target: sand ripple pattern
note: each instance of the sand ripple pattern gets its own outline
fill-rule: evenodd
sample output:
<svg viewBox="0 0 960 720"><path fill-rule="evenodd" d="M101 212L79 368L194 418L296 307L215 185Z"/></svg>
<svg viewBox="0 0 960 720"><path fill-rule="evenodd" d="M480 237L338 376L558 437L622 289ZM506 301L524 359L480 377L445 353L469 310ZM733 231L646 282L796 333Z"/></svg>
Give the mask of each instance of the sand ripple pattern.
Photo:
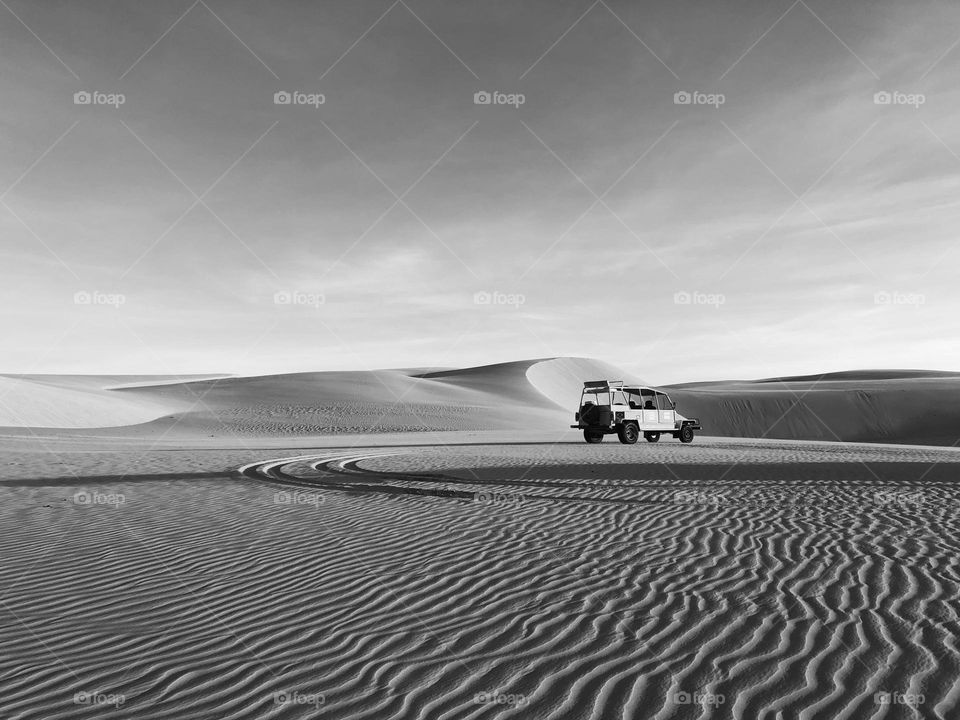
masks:
<svg viewBox="0 0 960 720"><path fill-rule="evenodd" d="M591 447L577 448L579 463L551 460L540 446L508 453L529 459L526 465L468 449L342 451L261 461L243 466L233 478L147 482L98 488L126 496L121 506L63 503L64 487L3 488L2 632L0 717L295 718L952 718L960 714L960 533L953 465L930 470L925 456L885 474L882 457L869 473L859 462L825 462L689 468L590 462ZM125 699L119 708L103 703L111 696Z"/></svg>

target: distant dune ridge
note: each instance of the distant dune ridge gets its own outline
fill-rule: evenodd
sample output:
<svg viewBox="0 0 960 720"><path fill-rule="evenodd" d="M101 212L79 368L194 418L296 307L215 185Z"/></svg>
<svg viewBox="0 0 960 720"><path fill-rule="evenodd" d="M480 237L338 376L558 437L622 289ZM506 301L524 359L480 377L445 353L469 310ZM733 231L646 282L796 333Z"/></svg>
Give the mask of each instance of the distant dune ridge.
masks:
<svg viewBox="0 0 960 720"><path fill-rule="evenodd" d="M563 357L510 362L464 369L425 368L299 373L251 377L197 376L124 376L0 375L0 426L63 429L136 428L139 433L232 434L255 436L281 436L448 430L564 431L570 423L584 379L618 379L638 383L643 381L601 360ZM700 417L707 435L793 439L952 445L960 439L960 373L910 370L865 370L749 381L698 382L666 387L683 415Z"/></svg>

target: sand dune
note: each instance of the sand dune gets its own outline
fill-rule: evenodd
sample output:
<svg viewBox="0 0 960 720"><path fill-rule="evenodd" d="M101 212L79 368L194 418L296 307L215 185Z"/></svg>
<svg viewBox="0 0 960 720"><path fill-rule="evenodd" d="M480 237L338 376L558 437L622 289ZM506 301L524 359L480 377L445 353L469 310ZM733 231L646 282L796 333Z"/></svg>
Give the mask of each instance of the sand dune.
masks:
<svg viewBox="0 0 960 720"><path fill-rule="evenodd" d="M761 380L749 382L700 383L667 388L685 415L702 417L707 435L887 443L952 445L960 441L960 375L922 371L857 371L823 376Z"/></svg>
<svg viewBox="0 0 960 720"><path fill-rule="evenodd" d="M370 371L301 373L253 377L175 378L84 376L33 376L29 378L0 378L0 425L11 427L74 428L112 427L149 422L149 426L136 429L138 433L215 435L232 434L263 437L375 432L419 432L441 430L494 430L563 429L566 412L555 401L562 398L555 390L558 381L572 387L578 383L574 371L601 377L612 369L594 361L565 359L561 361L521 361L460 370L410 369ZM538 365L536 386L527 379L529 369Z"/></svg>
<svg viewBox="0 0 960 720"><path fill-rule="evenodd" d="M602 378L641 382L609 364L583 358L551 358L452 370L423 368L371 371L302 373L253 377L0 376L0 426L62 429L103 428L141 437L196 437L301 438L346 434L447 431L564 432L569 424L584 380ZM810 440L952 445L960 440L960 375L930 371L864 370L811 376L687 384L667 387L683 415L700 417L706 435Z"/></svg>
<svg viewBox="0 0 960 720"><path fill-rule="evenodd" d="M127 425L145 422L187 408L186 404L166 401L147 394L135 394L121 395L101 387L99 379L87 378L72 378L61 380L0 376L0 427L81 428Z"/></svg>

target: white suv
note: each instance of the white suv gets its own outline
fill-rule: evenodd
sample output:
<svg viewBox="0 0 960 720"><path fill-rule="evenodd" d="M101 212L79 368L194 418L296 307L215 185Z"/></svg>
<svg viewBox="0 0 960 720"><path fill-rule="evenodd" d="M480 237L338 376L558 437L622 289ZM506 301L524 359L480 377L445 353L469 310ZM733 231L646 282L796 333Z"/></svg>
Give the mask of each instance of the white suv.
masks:
<svg viewBox="0 0 960 720"><path fill-rule="evenodd" d="M666 393L645 386L625 386L622 381L585 381L580 401L579 410L575 415L576 424L569 427L583 430L584 439L588 443L601 443L605 434L616 433L621 443L628 444L636 443L641 433L648 442L657 442L662 434L669 434L686 444L692 442L695 430L702 429L698 418L686 418L676 412L676 405Z"/></svg>

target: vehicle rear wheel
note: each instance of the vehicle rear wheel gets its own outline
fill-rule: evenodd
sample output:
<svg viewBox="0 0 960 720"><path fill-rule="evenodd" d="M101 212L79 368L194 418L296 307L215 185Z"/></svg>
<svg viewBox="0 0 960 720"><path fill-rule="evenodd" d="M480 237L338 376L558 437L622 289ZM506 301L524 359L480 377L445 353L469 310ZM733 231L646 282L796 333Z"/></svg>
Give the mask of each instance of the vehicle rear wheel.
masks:
<svg viewBox="0 0 960 720"><path fill-rule="evenodd" d="M601 443L603 439L603 431L591 430L585 429L583 433L586 442L592 444Z"/></svg>
<svg viewBox="0 0 960 720"><path fill-rule="evenodd" d="M639 431L636 425L631 422L620 424L618 431L618 437L621 443L626 444L633 444L637 442L639 435Z"/></svg>
<svg viewBox="0 0 960 720"><path fill-rule="evenodd" d="M688 425L684 425L680 430L679 434L679 438L682 443L689 443L693 441L694 437L694 432L693 428Z"/></svg>
<svg viewBox="0 0 960 720"><path fill-rule="evenodd" d="M660 438L660 432L645 432L644 435L645 438L648 442L653 443L657 442Z"/></svg>

